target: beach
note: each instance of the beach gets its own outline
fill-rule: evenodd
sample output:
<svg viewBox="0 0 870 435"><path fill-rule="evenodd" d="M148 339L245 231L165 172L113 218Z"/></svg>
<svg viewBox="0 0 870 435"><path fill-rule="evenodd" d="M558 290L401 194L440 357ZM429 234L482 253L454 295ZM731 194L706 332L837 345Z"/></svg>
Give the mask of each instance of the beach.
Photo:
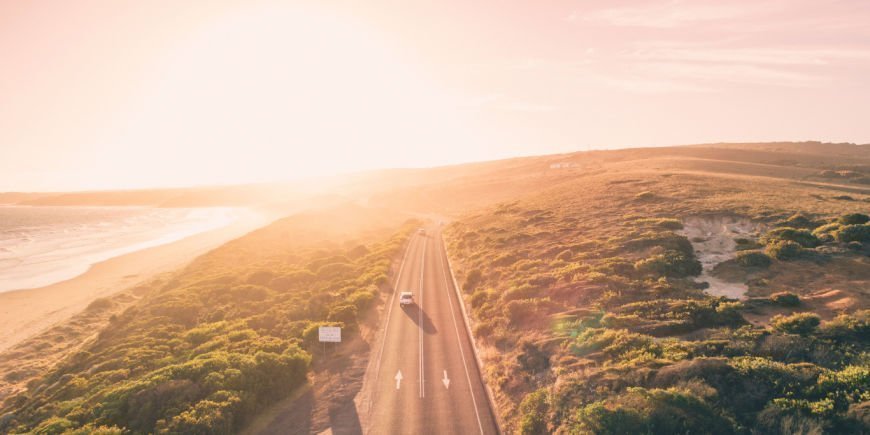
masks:
<svg viewBox="0 0 870 435"><path fill-rule="evenodd" d="M226 242L267 224L269 218L254 211L245 211L238 220L227 226L193 235L174 242L144 249L122 255L94 264L84 273L74 278L39 288L8 291L0 293L0 353L24 340L37 334L83 310L94 300L139 284L158 274L175 270L184 266L200 255Z"/></svg>

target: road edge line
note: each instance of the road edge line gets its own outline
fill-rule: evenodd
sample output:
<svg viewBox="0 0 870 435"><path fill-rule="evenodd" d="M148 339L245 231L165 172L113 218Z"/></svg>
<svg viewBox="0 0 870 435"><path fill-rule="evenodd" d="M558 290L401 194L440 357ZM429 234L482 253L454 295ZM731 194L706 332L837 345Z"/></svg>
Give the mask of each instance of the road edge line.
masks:
<svg viewBox="0 0 870 435"><path fill-rule="evenodd" d="M457 322L449 290L449 282L447 279L447 265L444 259L446 256L446 249L444 255L439 254L440 264L442 268L442 273L445 280L445 294L447 295L451 316L453 323L459 349L467 382L469 383L469 392L474 406L475 414L479 426L480 434L484 435L482 424L479 411L469 373L468 364L465 356ZM478 375L485 388L487 387L478 369ZM444 246L444 240L441 236L441 245ZM445 378L447 377L446 369L444 372ZM477 362L475 358L475 364L477 367ZM460 295L455 295L458 299ZM486 390L483 395L487 395ZM457 303L462 304L458 300ZM472 348L472 353L475 351ZM497 432L500 429L496 428Z"/></svg>
<svg viewBox="0 0 870 435"><path fill-rule="evenodd" d="M419 288L418 324L419 350L419 374L420 378L419 393L419 398L425 398L425 368L424 345L424 338L423 305L424 285L423 287L424 278L426 250L428 239L424 235L423 250L421 258L421 268Z"/></svg>
<svg viewBox="0 0 870 435"><path fill-rule="evenodd" d="M494 400L494 396L484 374L484 366L478 347L477 342L471 329L469 316L465 307L465 301L460 287L454 273L450 257L448 248L443 236L443 232L439 232L441 239L450 274L454 284L454 289L459 303L467 333L471 343L479 375L484 385L484 389L493 414L497 430L501 434L503 434L503 423L501 420L501 416Z"/></svg>

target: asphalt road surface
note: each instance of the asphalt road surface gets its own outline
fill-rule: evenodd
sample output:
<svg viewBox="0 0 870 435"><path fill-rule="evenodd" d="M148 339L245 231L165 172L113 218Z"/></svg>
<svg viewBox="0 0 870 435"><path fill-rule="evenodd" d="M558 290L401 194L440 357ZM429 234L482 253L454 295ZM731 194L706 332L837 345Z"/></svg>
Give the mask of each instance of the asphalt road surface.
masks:
<svg viewBox="0 0 870 435"><path fill-rule="evenodd" d="M374 349L375 377L370 423L366 433L374 434L498 434L497 426L480 377L451 276L439 227L429 226L425 234L416 233L410 243L398 276L397 285L386 309L387 317L381 349ZM399 307L398 292L409 291L414 292L415 304L403 307Z"/></svg>

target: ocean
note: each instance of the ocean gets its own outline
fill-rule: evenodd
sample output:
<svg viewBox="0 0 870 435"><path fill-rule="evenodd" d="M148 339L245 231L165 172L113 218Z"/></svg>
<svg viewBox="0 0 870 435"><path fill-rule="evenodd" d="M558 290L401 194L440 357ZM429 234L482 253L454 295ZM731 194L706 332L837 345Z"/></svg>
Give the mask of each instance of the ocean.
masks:
<svg viewBox="0 0 870 435"><path fill-rule="evenodd" d="M60 207L0 206L0 292L21 289L36 288L73 278L87 271L93 264L134 251L169 243L203 232L229 225L239 217L238 210L230 208L194 208L106 207Z"/></svg>

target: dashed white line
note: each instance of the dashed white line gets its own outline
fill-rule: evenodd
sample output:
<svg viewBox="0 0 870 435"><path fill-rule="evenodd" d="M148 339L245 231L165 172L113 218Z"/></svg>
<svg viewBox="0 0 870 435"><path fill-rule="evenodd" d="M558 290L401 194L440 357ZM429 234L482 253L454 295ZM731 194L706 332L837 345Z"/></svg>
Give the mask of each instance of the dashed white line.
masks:
<svg viewBox="0 0 870 435"><path fill-rule="evenodd" d="M423 282L425 266L425 260L426 248L428 240L424 238L423 251L421 259L421 265L419 289L418 323L419 347L419 367L420 385L419 398L425 398L425 383L424 360L424 346L423 342L424 336L423 311Z"/></svg>

